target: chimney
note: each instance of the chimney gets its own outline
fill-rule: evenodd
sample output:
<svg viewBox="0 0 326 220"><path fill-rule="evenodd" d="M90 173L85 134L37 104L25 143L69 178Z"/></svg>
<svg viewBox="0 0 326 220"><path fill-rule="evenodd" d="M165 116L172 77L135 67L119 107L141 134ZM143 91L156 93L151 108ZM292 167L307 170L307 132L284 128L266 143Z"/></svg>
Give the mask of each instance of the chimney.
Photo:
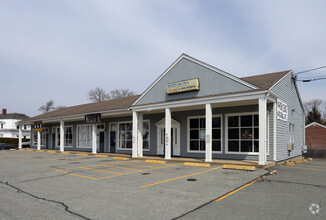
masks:
<svg viewBox="0 0 326 220"><path fill-rule="evenodd" d="M7 114L7 109L3 108L2 111L3 116L4 115Z"/></svg>

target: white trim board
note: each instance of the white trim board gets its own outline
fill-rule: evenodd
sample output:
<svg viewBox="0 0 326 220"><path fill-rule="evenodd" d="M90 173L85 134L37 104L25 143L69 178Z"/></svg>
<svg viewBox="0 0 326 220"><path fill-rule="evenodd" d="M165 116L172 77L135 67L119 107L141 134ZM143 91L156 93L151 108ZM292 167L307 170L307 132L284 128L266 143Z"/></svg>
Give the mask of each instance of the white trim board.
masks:
<svg viewBox="0 0 326 220"><path fill-rule="evenodd" d="M135 106L154 86L174 67L175 66L183 59L187 59L191 61L208 69L218 73L226 77L242 84L252 89L259 89L258 87L243 80L231 74L219 69L204 62L196 59L188 55L183 53L156 79L141 95L131 106Z"/></svg>

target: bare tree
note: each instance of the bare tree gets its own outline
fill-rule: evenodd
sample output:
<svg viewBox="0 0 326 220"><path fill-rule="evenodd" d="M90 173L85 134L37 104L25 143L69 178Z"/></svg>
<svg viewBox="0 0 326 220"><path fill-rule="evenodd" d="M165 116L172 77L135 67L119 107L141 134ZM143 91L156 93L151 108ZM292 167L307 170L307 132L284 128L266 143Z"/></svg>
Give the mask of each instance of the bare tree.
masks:
<svg viewBox="0 0 326 220"><path fill-rule="evenodd" d="M110 99L110 95L103 89L98 87L94 88L96 89L92 89L88 91L87 96L88 99L93 102L98 102Z"/></svg>
<svg viewBox="0 0 326 220"><path fill-rule="evenodd" d="M319 99L313 99L311 100L304 103L304 104L306 119L306 124L311 124L309 123L315 122L322 123L323 120L325 120L325 102Z"/></svg>
<svg viewBox="0 0 326 220"><path fill-rule="evenodd" d="M110 90L111 98L113 99L125 97L134 96L135 94L136 93L128 89L116 89L111 91Z"/></svg>
<svg viewBox="0 0 326 220"><path fill-rule="evenodd" d="M313 99L304 103L304 106L306 113L310 111L314 108L318 109L318 110L322 111L323 103L323 101L319 99Z"/></svg>
<svg viewBox="0 0 326 220"><path fill-rule="evenodd" d="M38 110L44 113L49 112L55 110L54 103L54 101L52 100L49 101L45 103L47 104L41 106Z"/></svg>

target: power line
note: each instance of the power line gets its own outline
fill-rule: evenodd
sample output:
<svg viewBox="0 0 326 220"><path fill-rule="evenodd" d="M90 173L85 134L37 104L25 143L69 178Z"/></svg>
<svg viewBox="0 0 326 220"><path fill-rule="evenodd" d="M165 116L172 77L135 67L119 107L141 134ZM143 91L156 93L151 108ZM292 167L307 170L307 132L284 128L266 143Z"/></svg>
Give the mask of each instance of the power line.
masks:
<svg viewBox="0 0 326 220"><path fill-rule="evenodd" d="M299 72L296 73L296 75L303 73L317 70L321 69L326 68L326 66L322 66L317 68L316 68L303 71Z"/></svg>
<svg viewBox="0 0 326 220"><path fill-rule="evenodd" d="M320 77L322 78L318 78L306 79L299 79L301 80L297 79L297 81L308 82L319 80L321 80L326 79L326 77Z"/></svg>

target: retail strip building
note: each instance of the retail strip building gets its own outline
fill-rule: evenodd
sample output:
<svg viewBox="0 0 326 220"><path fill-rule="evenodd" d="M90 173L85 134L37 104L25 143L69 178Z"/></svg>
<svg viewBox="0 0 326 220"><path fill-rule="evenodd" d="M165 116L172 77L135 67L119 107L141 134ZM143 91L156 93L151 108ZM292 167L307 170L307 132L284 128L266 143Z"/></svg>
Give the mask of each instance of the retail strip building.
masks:
<svg viewBox="0 0 326 220"><path fill-rule="evenodd" d="M163 155L166 160L175 156L199 158L205 158L206 163L215 158L224 159L240 159L257 160L261 166L268 161L281 161L301 155L304 144L304 111L296 83L295 76L291 70L247 77L239 78L187 55L183 54L141 94L141 95L70 107L60 109L30 118L21 123L34 125L32 132L32 144L38 149L44 148L49 149L90 151L95 154L101 152L121 153L130 154L134 157L141 157L145 155Z"/></svg>

